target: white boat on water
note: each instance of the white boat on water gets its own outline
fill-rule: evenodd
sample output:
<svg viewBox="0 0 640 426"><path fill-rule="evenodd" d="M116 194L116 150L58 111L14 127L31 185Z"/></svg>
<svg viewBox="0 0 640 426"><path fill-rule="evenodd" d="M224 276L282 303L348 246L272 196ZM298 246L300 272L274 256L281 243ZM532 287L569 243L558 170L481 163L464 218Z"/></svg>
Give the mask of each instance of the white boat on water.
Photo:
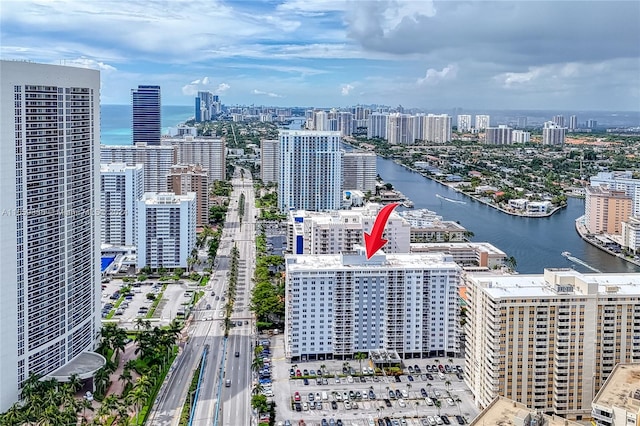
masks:
<svg viewBox="0 0 640 426"><path fill-rule="evenodd" d="M571 255L571 253L567 251L563 251L561 254L562 256L567 257Z"/></svg>

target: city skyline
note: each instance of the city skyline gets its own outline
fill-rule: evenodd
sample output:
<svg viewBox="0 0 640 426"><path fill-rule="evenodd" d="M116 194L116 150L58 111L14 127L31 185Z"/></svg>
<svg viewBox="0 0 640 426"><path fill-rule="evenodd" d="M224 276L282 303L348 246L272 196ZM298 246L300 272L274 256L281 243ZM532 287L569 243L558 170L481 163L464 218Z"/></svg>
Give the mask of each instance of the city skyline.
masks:
<svg viewBox="0 0 640 426"><path fill-rule="evenodd" d="M458 107L477 109L639 110L640 100L640 32L637 22L640 4L631 1L611 2L457 2L373 1L361 2L284 0L264 2L172 2L156 8L154 2L117 3L43 2L5 2L0 13L2 47L0 51L4 58L101 69L103 104L128 104L131 89L140 84L161 85L166 105L191 105L199 89L213 91L225 104L322 105L340 106L376 103L434 110ZM535 31L526 26L522 22L535 23ZM46 17L56 15L65 19L51 20Z"/></svg>

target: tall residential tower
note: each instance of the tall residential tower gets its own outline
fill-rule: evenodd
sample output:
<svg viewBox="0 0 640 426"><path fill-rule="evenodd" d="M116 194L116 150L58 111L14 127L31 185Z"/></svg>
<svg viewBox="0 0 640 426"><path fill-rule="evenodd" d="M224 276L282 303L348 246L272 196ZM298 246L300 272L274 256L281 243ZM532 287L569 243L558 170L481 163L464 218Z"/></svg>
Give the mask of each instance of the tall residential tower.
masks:
<svg viewBox="0 0 640 426"><path fill-rule="evenodd" d="M131 93L132 97L132 124L133 144L143 142L149 145L160 145L161 129L161 101L160 86L139 85L137 89L132 89Z"/></svg>

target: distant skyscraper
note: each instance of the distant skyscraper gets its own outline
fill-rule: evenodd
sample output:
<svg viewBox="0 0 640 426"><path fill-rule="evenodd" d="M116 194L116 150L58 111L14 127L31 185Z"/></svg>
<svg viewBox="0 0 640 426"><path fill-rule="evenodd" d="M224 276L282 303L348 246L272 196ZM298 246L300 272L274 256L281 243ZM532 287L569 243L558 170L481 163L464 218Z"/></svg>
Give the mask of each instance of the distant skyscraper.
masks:
<svg viewBox="0 0 640 426"><path fill-rule="evenodd" d="M136 246L137 232L137 204L144 192L144 170L142 164L128 166L122 163L101 164L101 183L100 187L101 199L101 243L117 246Z"/></svg>
<svg viewBox="0 0 640 426"><path fill-rule="evenodd" d="M367 136L369 139L376 138L387 138L387 133L386 131L388 115L387 113L374 112L369 115L368 121L367 132Z"/></svg>
<svg viewBox="0 0 640 426"><path fill-rule="evenodd" d="M526 116L522 116L517 118L517 128L522 129L526 128L528 123L526 122L528 121Z"/></svg>
<svg viewBox="0 0 640 426"><path fill-rule="evenodd" d="M328 131L329 129L329 118L327 112L325 111L319 110L321 111L315 111L314 114L314 130L321 131Z"/></svg>
<svg viewBox="0 0 640 426"><path fill-rule="evenodd" d="M472 118L471 115L458 115L457 120L457 130L460 132L466 132L470 131L472 126L472 121L471 123Z"/></svg>
<svg viewBox="0 0 640 426"><path fill-rule="evenodd" d="M562 115L557 115L553 117L552 122L558 126L561 127L565 127L565 117Z"/></svg>
<svg viewBox="0 0 640 426"><path fill-rule="evenodd" d="M261 140L261 179L265 184L270 183L278 183L279 159L279 140Z"/></svg>
<svg viewBox="0 0 640 426"><path fill-rule="evenodd" d="M160 86L139 85L137 89L132 89L132 110L133 118L132 122L133 138L133 144L143 142L149 145L160 145L161 131L161 103Z"/></svg>
<svg viewBox="0 0 640 426"><path fill-rule="evenodd" d="M545 122L543 129L543 145L563 145L565 141L566 128L560 126L552 122Z"/></svg>
<svg viewBox="0 0 640 426"><path fill-rule="evenodd" d="M343 190L359 190L365 192L370 191L375 194L377 173L376 162L376 155L371 152L351 151L353 152L346 152L343 157Z"/></svg>
<svg viewBox="0 0 640 426"><path fill-rule="evenodd" d="M278 202L280 210L284 212L293 209L300 209L316 211L337 210L341 207L342 193L342 165L341 138L339 132L302 131L281 130L279 136L279 153L280 157L279 168Z"/></svg>
<svg viewBox="0 0 640 426"><path fill-rule="evenodd" d="M387 116L387 123L386 127L387 135L387 140L391 145L404 144L413 144L415 140L413 136L413 128L410 117L409 115L400 113L392 113Z"/></svg>
<svg viewBox="0 0 640 426"><path fill-rule="evenodd" d="M451 117L445 114L440 115L428 114L427 116L423 116L422 119L424 128L423 133L423 140L436 143L446 143L451 141Z"/></svg>
<svg viewBox="0 0 640 426"><path fill-rule="evenodd" d="M486 128L485 133L485 141L487 144L498 145L510 145L512 142L512 129L506 125L500 125L497 127L490 127Z"/></svg>
<svg viewBox="0 0 640 426"><path fill-rule="evenodd" d="M100 72L89 69L14 61L0 61L0 184L0 265L4 280L0 294L0 412L5 411L18 400L24 381L32 374L58 378L56 372L63 367L67 377L74 373L91 374L106 362L100 355L88 353L95 348L100 328L100 219L98 214L100 203L99 147L100 129Z"/></svg>
<svg viewBox="0 0 640 426"><path fill-rule="evenodd" d="M490 116L488 115L476 115L475 118L475 129L479 131L481 131L485 129L490 126Z"/></svg>
<svg viewBox="0 0 640 426"><path fill-rule="evenodd" d="M512 133L512 142L515 143L521 144L530 142L530 132L528 132L521 130L513 130Z"/></svg>
<svg viewBox="0 0 640 426"><path fill-rule="evenodd" d="M200 165L207 170L209 182L211 184L216 181L225 180L226 176L226 144L224 140L216 138L204 137L199 137L195 138L189 136L182 138L163 138L162 143L163 146L172 145L175 149L176 157L175 164L189 164Z"/></svg>
<svg viewBox="0 0 640 426"><path fill-rule="evenodd" d="M353 115L351 112L341 111L336 114L337 116L337 128L336 130L340 131L342 136L351 136L353 132L354 128L353 123L354 125Z"/></svg>
<svg viewBox="0 0 640 426"><path fill-rule="evenodd" d="M590 129L594 129L597 128L597 121L592 119L588 119L586 123L586 127Z"/></svg>
<svg viewBox="0 0 640 426"><path fill-rule="evenodd" d="M569 125L569 130L574 130L578 128L578 120L576 115L572 115L570 116Z"/></svg>

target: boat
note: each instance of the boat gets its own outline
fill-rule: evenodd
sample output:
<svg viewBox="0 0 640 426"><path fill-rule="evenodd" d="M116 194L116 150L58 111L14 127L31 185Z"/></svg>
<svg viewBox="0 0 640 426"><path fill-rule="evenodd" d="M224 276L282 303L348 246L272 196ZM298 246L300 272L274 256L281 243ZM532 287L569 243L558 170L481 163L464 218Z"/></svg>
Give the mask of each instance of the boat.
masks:
<svg viewBox="0 0 640 426"><path fill-rule="evenodd" d="M561 254L562 256L567 257L571 256L571 253L567 251L563 251Z"/></svg>
<svg viewBox="0 0 640 426"><path fill-rule="evenodd" d="M405 200L402 204L405 208L412 208L414 207L414 203L413 202L409 200Z"/></svg>
<svg viewBox="0 0 640 426"><path fill-rule="evenodd" d="M443 196L439 194L436 194L436 197L444 200L450 202L460 204L466 204L466 202L464 201L456 200L446 197Z"/></svg>

